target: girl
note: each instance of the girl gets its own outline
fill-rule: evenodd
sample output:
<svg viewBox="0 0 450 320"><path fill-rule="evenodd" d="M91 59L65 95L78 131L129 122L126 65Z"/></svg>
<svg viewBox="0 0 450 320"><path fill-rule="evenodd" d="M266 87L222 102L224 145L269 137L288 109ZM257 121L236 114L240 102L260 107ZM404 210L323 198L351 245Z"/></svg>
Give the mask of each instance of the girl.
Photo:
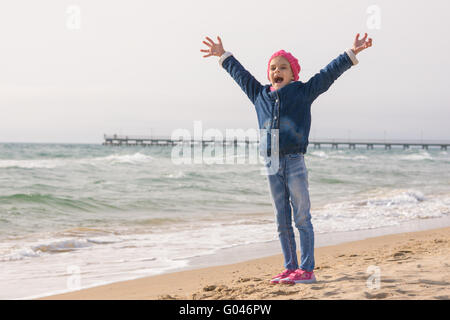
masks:
<svg viewBox="0 0 450 320"><path fill-rule="evenodd" d="M264 155L270 157L268 175L270 189L276 216L277 228L284 258L285 270L270 280L272 284L281 283L293 284L300 283L311 283L316 281L313 270L315 265L314 256L314 235L310 212L310 201L308 187L308 175L303 156L307 150L309 133L311 124L311 104L321 94L325 92L340 75L358 62L355 55L372 45L372 38L367 39L367 32L361 40L358 33L355 38L353 47L341 54L307 82L298 81L301 68L296 58L291 54L283 50L275 52L270 58L268 64L267 75L270 85L261 85L238 61L231 53L224 50L221 39L217 37L218 43L214 43L208 36L203 42L208 48L199 51L207 54L202 57L219 56L219 64L231 75L255 106L260 130L271 133L261 140L260 147ZM296 252L296 245L292 223L292 212L295 226L300 232L301 263L299 267Z"/></svg>

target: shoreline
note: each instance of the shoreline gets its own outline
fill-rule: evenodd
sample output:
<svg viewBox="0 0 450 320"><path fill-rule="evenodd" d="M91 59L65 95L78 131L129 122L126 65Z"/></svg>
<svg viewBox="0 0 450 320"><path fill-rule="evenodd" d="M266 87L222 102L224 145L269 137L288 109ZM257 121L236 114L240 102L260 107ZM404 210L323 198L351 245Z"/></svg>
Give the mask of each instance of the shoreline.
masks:
<svg viewBox="0 0 450 320"><path fill-rule="evenodd" d="M271 276L281 271L283 261L277 240L268 243L248 245L220 250L215 254L191 258L188 266L173 270L169 273L98 285L64 293L51 293L27 299L187 299L295 299L298 292L291 288L290 294L279 290L280 297L269 293L276 288L267 284ZM408 263L425 259L420 248L421 244L413 241L416 237L429 240L428 246L443 244L442 248L447 254L441 258L435 257L426 263L434 265L438 259L444 269L439 272L431 270L431 275L449 277L450 256L449 252L450 234L450 217L435 219L414 220L398 226L338 233L317 235L316 258L316 273L319 287L325 277L331 277L325 273L338 267L330 267L339 256L349 258L353 265L375 261L380 265L394 261L402 265L402 259L382 259L383 254L379 250L384 247L389 252L400 246L404 249L393 253L393 257L405 256ZM422 298L445 298L450 296L450 284L443 279L437 280L431 279L429 283L440 284L444 287L444 293L431 295ZM396 298L397 294L383 293L375 298ZM367 299L374 295L366 290L363 296L355 299ZM367 267L356 271L360 278L367 271ZM340 298L334 294L319 297L319 299ZM403 299L416 299L417 293L410 296L403 294ZM410 241L418 250L406 250ZM344 252L343 254L331 258L332 252ZM261 292L257 295L258 290L246 290L260 286ZM230 295L230 290L234 292L238 290L241 294ZM414 272L417 273L420 263L416 263ZM370 255L359 262L357 257L367 256ZM231 284L240 289L229 289ZM354 299L344 295L343 299ZM256 277L250 276L257 270ZM318 288L317 284L309 287ZM401 293L408 291L399 289ZM372 251L377 247L376 254ZM388 239L394 240L391 244ZM356 251L350 254L345 252Z"/></svg>
<svg viewBox="0 0 450 320"><path fill-rule="evenodd" d="M437 229L444 227L450 227L450 216L447 217L411 220L398 225L369 229L346 231L323 233L315 233L315 249L324 247L352 242L380 236ZM219 249L216 253L190 258L187 266L170 271L171 273L181 271L222 265L243 262L249 260L267 257L281 254L281 248L278 240L266 242L242 245L223 249ZM295 237L298 246L299 235L298 230L294 229ZM248 258L242 258L243 255ZM215 261L211 262L212 258Z"/></svg>

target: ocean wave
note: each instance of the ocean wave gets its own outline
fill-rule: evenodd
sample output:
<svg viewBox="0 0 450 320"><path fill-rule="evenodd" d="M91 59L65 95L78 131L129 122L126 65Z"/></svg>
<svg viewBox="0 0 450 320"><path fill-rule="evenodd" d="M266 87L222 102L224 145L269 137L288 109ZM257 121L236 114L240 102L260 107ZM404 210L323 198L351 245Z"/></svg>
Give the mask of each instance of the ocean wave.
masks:
<svg viewBox="0 0 450 320"><path fill-rule="evenodd" d="M72 210L84 212L95 212L101 209L115 210L120 209L107 203L103 203L92 198L80 199L72 199L68 197L60 197L52 194L30 193L18 193L13 195L0 196L0 203L5 204L19 205L21 207L28 204L34 204L40 206L40 211L46 207L48 212L56 209L60 209L64 211L68 210Z"/></svg>
<svg viewBox="0 0 450 320"><path fill-rule="evenodd" d="M348 181L335 178L321 178L318 180L320 183L327 184L344 184L351 183L351 181Z"/></svg>
<svg viewBox="0 0 450 320"><path fill-rule="evenodd" d="M422 152L418 154L412 154L404 155L399 158L402 160L416 161L429 160L433 160L433 157L427 152Z"/></svg>
<svg viewBox="0 0 450 320"><path fill-rule="evenodd" d="M349 160L364 161L370 159L366 156L361 155L353 156L340 156L336 155L331 157L333 159L345 160Z"/></svg>
<svg viewBox="0 0 450 320"><path fill-rule="evenodd" d="M432 195L424 196L423 192L416 190L393 190L391 191L385 191L384 194L370 195L364 200L353 200L340 202L326 205L313 213L313 218L317 227L320 232L342 231L361 230L396 225L402 222L417 219L439 218L444 217L450 214L449 201L450 203L450 195L444 195L438 196Z"/></svg>
<svg viewBox="0 0 450 320"><path fill-rule="evenodd" d="M0 200L5 203L12 203L23 202L34 203L32 202L41 203L48 203L49 201L60 200L62 198L58 198L48 194L31 193L27 194L21 193L16 193L18 194L14 194L5 196L0 196Z"/></svg>
<svg viewBox="0 0 450 320"><path fill-rule="evenodd" d="M181 218L148 218L146 219L142 219L134 221L137 225L155 226L166 225L172 225L174 224L186 222L188 220Z"/></svg>
<svg viewBox="0 0 450 320"><path fill-rule="evenodd" d="M68 161L59 159L30 159L26 160L0 160L0 168L17 168L32 169L41 168L50 169L66 165Z"/></svg>
<svg viewBox="0 0 450 320"><path fill-rule="evenodd" d="M114 232L112 231L107 230L98 228L78 227L74 227L74 228L67 229L56 233L57 236L68 237L76 237L95 236L100 236L114 234Z"/></svg>
<svg viewBox="0 0 450 320"><path fill-rule="evenodd" d="M22 259L38 257L41 255L30 248L21 248L23 249L19 249L15 250L11 253L4 255L0 255L0 262L17 261L24 260Z"/></svg>
<svg viewBox="0 0 450 320"><path fill-rule="evenodd" d="M420 202L427 200L422 193L417 191L406 191L399 194L393 195L389 197L378 199L380 198L373 199L369 199L366 204L368 206L387 206L385 207L407 204L416 204Z"/></svg>
<svg viewBox="0 0 450 320"><path fill-rule="evenodd" d="M92 243L88 241L88 239L79 240L77 239L68 239L70 240L57 241L52 243L46 244L42 244L36 245L31 247L32 250L38 254L41 253L58 253L71 251L82 248L91 247Z"/></svg>
<svg viewBox="0 0 450 320"><path fill-rule="evenodd" d="M14 249L9 253L0 255L0 261L15 261L30 258L35 258L43 256L45 254L54 254L70 252L99 245L103 245L119 243L123 241L120 237L114 236L96 236L94 237L61 238L63 239L53 238L48 238L44 240L40 240L38 244L25 244L23 247ZM15 245L11 248L15 248L18 245Z"/></svg>
<svg viewBox="0 0 450 320"><path fill-rule="evenodd" d="M312 156L316 156L317 157L326 159L329 158L329 155L323 151L314 151L310 153Z"/></svg>
<svg viewBox="0 0 450 320"><path fill-rule="evenodd" d="M138 152L133 154L114 154L102 157L84 158L63 158L35 159L26 159L14 160L4 159L0 160L0 168L13 168L36 169L42 168L43 169L50 169L80 164L85 165L114 164L135 164L151 162L154 158L150 156Z"/></svg>
<svg viewBox="0 0 450 320"><path fill-rule="evenodd" d="M387 191L377 190L375 194L370 194L366 200L350 201L346 201L338 204L344 206L354 206L355 208L368 207L387 207L407 205L416 205L422 202L426 201L431 199L424 196L423 192L416 190L395 190Z"/></svg>
<svg viewBox="0 0 450 320"><path fill-rule="evenodd" d="M137 152L138 153L130 154L115 154L103 157L99 157L90 159L82 159L78 161L83 162L96 163L99 162L106 162L111 164L120 163L133 164L151 162L154 158L151 156L147 155Z"/></svg>
<svg viewBox="0 0 450 320"><path fill-rule="evenodd" d="M323 151L314 151L310 153L313 157L316 157L324 159L332 159L345 160L349 160L364 161L369 159L369 157L364 155L359 155L345 154L345 151L339 150L331 152L327 153Z"/></svg>
<svg viewBox="0 0 450 320"><path fill-rule="evenodd" d="M166 174L165 177L166 177L170 179L178 179L183 178L187 175L183 172L181 171L177 171L175 172Z"/></svg>
<svg viewBox="0 0 450 320"><path fill-rule="evenodd" d="M427 151L419 149L413 149L409 150L387 150L389 151L379 150L372 154L360 154L352 150L315 150L307 153L311 158L317 158L327 160L340 160L363 161L373 160L385 156L391 161L424 161L448 161L450 160L447 156L449 152L445 151L429 150ZM365 150L360 152L366 152Z"/></svg>

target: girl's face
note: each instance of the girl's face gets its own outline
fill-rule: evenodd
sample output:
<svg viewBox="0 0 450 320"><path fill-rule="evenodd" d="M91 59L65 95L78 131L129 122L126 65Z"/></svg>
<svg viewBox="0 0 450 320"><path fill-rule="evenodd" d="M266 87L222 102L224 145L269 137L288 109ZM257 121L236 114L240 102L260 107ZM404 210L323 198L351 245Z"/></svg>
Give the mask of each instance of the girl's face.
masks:
<svg viewBox="0 0 450 320"><path fill-rule="evenodd" d="M276 56L278 57L273 58L270 63L269 76L270 81L274 89L277 90L283 87L288 84L295 79L289 63L287 59L281 56Z"/></svg>

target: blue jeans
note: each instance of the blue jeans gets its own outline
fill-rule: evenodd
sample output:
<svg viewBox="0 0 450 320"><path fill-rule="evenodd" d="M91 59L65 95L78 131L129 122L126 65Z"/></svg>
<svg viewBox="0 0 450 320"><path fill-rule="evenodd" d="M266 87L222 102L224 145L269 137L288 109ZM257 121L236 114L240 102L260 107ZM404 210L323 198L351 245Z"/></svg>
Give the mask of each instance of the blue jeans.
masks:
<svg viewBox="0 0 450 320"><path fill-rule="evenodd" d="M290 154L279 157L278 170L268 170L268 177L276 218L278 234L284 256L286 269L299 269L296 251L296 245L294 232L292 224L292 211L296 228L299 230L300 238L301 260L300 268L307 271L312 271L315 265L314 256L314 233L311 221L310 208L310 201L308 187L308 173L305 164L303 154L300 153L296 154ZM266 168L271 165L270 158L266 163Z"/></svg>

